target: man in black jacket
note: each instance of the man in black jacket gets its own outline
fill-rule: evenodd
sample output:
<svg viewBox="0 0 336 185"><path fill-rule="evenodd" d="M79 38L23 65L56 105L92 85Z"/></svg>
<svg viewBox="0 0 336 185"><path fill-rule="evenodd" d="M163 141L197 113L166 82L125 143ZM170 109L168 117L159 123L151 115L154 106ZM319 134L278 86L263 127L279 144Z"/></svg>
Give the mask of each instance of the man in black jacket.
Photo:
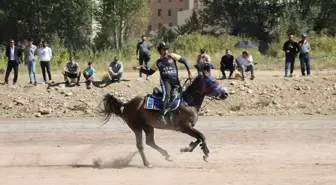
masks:
<svg viewBox="0 0 336 185"><path fill-rule="evenodd" d="M283 51L284 51L286 56L285 63L285 77L289 76L288 75L288 69L290 65L290 77L293 77L293 73L294 67L295 59L299 51L299 47L297 43L293 40L294 36L293 34L289 34L288 37L288 41L285 42L283 46Z"/></svg>
<svg viewBox="0 0 336 185"><path fill-rule="evenodd" d="M15 43L13 39L11 39L10 42L9 46L6 49L6 56L8 57L8 61L7 68L5 76L5 84L8 84L8 78L12 70L13 69L14 69L14 73L13 84L14 86L16 83L18 78L18 74L20 59L22 53L19 46L15 46Z"/></svg>
<svg viewBox="0 0 336 185"><path fill-rule="evenodd" d="M226 79L226 77L225 70L229 70L230 71L229 78L230 80L235 69L234 56L232 56L230 50L228 49L226 49L226 55L224 55L221 59L220 65L220 69L222 73L222 79Z"/></svg>

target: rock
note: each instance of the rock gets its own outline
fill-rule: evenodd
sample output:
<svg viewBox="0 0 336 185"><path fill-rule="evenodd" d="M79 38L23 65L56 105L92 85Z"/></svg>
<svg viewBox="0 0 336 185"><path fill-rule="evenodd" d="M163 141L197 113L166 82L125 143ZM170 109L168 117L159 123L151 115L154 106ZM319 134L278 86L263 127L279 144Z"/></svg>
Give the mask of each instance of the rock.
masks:
<svg viewBox="0 0 336 185"><path fill-rule="evenodd" d="M59 88L64 89L65 88L65 84L61 84L60 83Z"/></svg>
<svg viewBox="0 0 336 185"><path fill-rule="evenodd" d="M129 84L128 83L127 87L131 88L131 85Z"/></svg>
<svg viewBox="0 0 336 185"><path fill-rule="evenodd" d="M65 96L72 96L74 94L71 92L67 92L66 91Z"/></svg>
<svg viewBox="0 0 336 185"><path fill-rule="evenodd" d="M200 116L205 116L205 113L204 112L200 112L199 115Z"/></svg>
<svg viewBox="0 0 336 185"><path fill-rule="evenodd" d="M27 103L23 100L15 100L13 101L17 104L15 105L25 105Z"/></svg>
<svg viewBox="0 0 336 185"><path fill-rule="evenodd" d="M236 94L236 91L235 90L231 90L230 93L231 94Z"/></svg>
<svg viewBox="0 0 336 185"><path fill-rule="evenodd" d="M249 89L248 89L247 93L252 94L253 94L253 90Z"/></svg>
<svg viewBox="0 0 336 185"><path fill-rule="evenodd" d="M51 114L51 108L41 108L40 107L39 112L41 115L46 115Z"/></svg>
<svg viewBox="0 0 336 185"><path fill-rule="evenodd" d="M224 113L220 112L217 114L220 116L224 116Z"/></svg>
<svg viewBox="0 0 336 185"><path fill-rule="evenodd" d="M236 82L235 81L231 81L230 84L230 85L234 86L232 85L236 85Z"/></svg>
<svg viewBox="0 0 336 185"><path fill-rule="evenodd" d="M321 114L321 109L317 109L316 113Z"/></svg>
<svg viewBox="0 0 336 185"><path fill-rule="evenodd" d="M300 91L303 89L299 86L295 86L294 89Z"/></svg>
<svg viewBox="0 0 336 185"><path fill-rule="evenodd" d="M42 116L41 113L35 113L34 116L37 117L41 117Z"/></svg>

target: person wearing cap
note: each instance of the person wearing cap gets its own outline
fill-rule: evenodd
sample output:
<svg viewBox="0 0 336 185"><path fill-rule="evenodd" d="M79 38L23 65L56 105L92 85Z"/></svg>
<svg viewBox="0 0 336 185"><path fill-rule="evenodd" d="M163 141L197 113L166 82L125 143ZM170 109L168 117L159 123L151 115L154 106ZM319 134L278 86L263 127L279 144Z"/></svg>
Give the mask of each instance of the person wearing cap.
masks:
<svg viewBox="0 0 336 185"><path fill-rule="evenodd" d="M160 55L160 58L154 63L153 64L150 70L142 69L140 69L141 72L145 74L150 75L154 74L158 69L160 73L160 82L163 93L161 111L160 110L159 121L166 125L165 116L165 112L167 105L176 89L180 88L180 83L178 73L178 68L176 62L180 62L180 63L184 64L188 72L189 79L191 78L191 74L188 63L187 62L185 58L177 54L168 52L169 46L163 42L162 42L158 44L157 50Z"/></svg>
<svg viewBox="0 0 336 185"><path fill-rule="evenodd" d="M123 65L117 56L115 56L113 61L110 64L108 69L109 71L109 75L112 82L117 81L119 84L122 77L123 71Z"/></svg>
<svg viewBox="0 0 336 185"><path fill-rule="evenodd" d="M201 48L200 53L197 57L196 64L195 66L197 70L197 71L199 75L202 70L207 71L209 74L212 67L213 69L213 65L210 63L211 61L210 57L207 53L206 55L206 50Z"/></svg>
<svg viewBox="0 0 336 185"><path fill-rule="evenodd" d="M67 86L71 85L68 78L70 78L72 82L73 79L77 79L76 85L79 86L81 85L79 83L81 74L79 64L76 62L74 57L70 57L70 61L68 61L64 68L64 69L62 73L64 77L64 80Z"/></svg>
<svg viewBox="0 0 336 185"><path fill-rule="evenodd" d="M92 64L92 62L88 62L88 67L83 71L83 75L86 80L86 85L88 89L91 89L92 83L94 79L94 76L95 70Z"/></svg>
<svg viewBox="0 0 336 185"><path fill-rule="evenodd" d="M33 79L34 81L34 85L37 85L36 74L36 58L38 54L37 49L37 48L34 44L33 46L33 41L32 39L28 39L28 43L25 48L24 51L24 55L25 65L27 65L28 69L29 76L30 82L28 83L33 84Z"/></svg>
<svg viewBox="0 0 336 185"><path fill-rule="evenodd" d="M299 47L298 43L293 40L294 36L293 34L288 34L288 41L285 42L283 46L283 50L285 53L286 58L285 59L285 77L289 76L288 75L288 69L290 66L290 77L293 77L294 66L295 60L296 57L299 52Z"/></svg>
<svg viewBox="0 0 336 185"><path fill-rule="evenodd" d="M311 75L310 74L310 57L309 53L311 49L310 43L307 40L307 36L306 34L302 34L301 36L302 40L298 42L299 48L300 49L299 52L300 52L299 56L300 60L301 72L302 76L305 76L305 71L307 71L307 76Z"/></svg>
<svg viewBox="0 0 336 185"><path fill-rule="evenodd" d="M5 53L8 58L7 69L6 68L5 80L4 84L8 84L8 79L12 69L14 69L14 73L13 84L14 85L17 83L19 67L20 62L20 58L22 54L21 50L19 46L15 46L15 43L13 39L11 39L9 43L9 45L6 49L6 53Z"/></svg>

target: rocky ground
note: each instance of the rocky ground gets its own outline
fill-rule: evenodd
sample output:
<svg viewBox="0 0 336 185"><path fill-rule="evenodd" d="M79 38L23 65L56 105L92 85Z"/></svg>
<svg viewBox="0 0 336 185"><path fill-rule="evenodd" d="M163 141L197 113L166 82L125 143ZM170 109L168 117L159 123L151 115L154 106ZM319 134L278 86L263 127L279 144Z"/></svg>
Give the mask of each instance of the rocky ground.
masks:
<svg viewBox="0 0 336 185"><path fill-rule="evenodd" d="M200 115L207 116L227 116L236 115L240 116L253 115L336 115L336 71L313 71L311 77L302 77L298 76L291 78L283 78L281 71L257 71L255 81L248 80L245 82L237 80L221 80L220 84L228 88L230 95L227 100L221 101L207 99L204 103ZM16 86L8 85L0 86L0 118L8 118L75 117L90 117L99 116L98 111L99 104L106 93L112 93L118 96L121 100L126 101L137 95L143 96L152 91L153 87L158 86L158 74L153 75L150 80L137 81L137 72L128 72L124 74L126 80L119 83L111 84L105 87L104 84L98 84L88 91L83 82L80 87L66 87L62 84L56 84L51 86L40 84L36 86L26 84L24 80L20 81ZM54 75L56 81L62 81L61 76ZM218 77L218 71L213 71L213 76ZM19 78L24 78L22 74ZM101 79L98 75L96 79Z"/></svg>

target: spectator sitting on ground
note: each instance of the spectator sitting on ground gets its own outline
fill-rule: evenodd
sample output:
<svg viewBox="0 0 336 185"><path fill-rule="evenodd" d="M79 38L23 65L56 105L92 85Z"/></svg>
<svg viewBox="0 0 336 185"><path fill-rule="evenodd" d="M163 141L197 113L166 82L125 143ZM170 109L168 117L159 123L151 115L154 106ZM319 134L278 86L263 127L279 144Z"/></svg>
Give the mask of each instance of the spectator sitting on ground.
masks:
<svg viewBox="0 0 336 185"><path fill-rule="evenodd" d="M201 49L200 51L200 55L197 56L197 61L195 66L198 72L199 75L200 71L207 71L210 75L211 73L211 69L213 69L214 68L212 64L210 63L211 61L210 57L207 53L206 55L206 51L205 49Z"/></svg>
<svg viewBox="0 0 336 185"><path fill-rule="evenodd" d="M238 66L238 70L241 72L242 76L242 79L244 82L245 78L245 72L251 71L251 80L253 80L255 78L254 71L253 59L251 54L248 54L245 50L238 58L237 56L236 62Z"/></svg>
<svg viewBox="0 0 336 185"><path fill-rule="evenodd" d="M226 77L225 70L229 70L230 71L229 78L230 80L232 77L232 75L235 69L235 67L234 56L231 55L231 51L228 49L226 49L226 55L224 55L221 59L220 66L220 70L222 73L222 78L220 79L226 79Z"/></svg>
<svg viewBox="0 0 336 185"><path fill-rule="evenodd" d="M119 84L122 77L123 71L123 66L121 62L121 60L120 62L117 56L115 56L113 61L110 63L109 68L109 75L112 82L116 79Z"/></svg>
<svg viewBox="0 0 336 185"><path fill-rule="evenodd" d="M91 89L92 81L93 83L95 70L93 67L92 62L88 62L88 67L83 71L83 75L86 80L86 84L88 89Z"/></svg>
<svg viewBox="0 0 336 185"><path fill-rule="evenodd" d="M62 73L64 76L64 78L66 85L70 85L70 83L68 79L69 77L71 80L71 82L76 79L77 79L76 85L79 86L80 86L79 82L80 80L80 76L81 74L79 64L75 61L74 57L71 57L70 62L69 60L64 68L64 71Z"/></svg>

